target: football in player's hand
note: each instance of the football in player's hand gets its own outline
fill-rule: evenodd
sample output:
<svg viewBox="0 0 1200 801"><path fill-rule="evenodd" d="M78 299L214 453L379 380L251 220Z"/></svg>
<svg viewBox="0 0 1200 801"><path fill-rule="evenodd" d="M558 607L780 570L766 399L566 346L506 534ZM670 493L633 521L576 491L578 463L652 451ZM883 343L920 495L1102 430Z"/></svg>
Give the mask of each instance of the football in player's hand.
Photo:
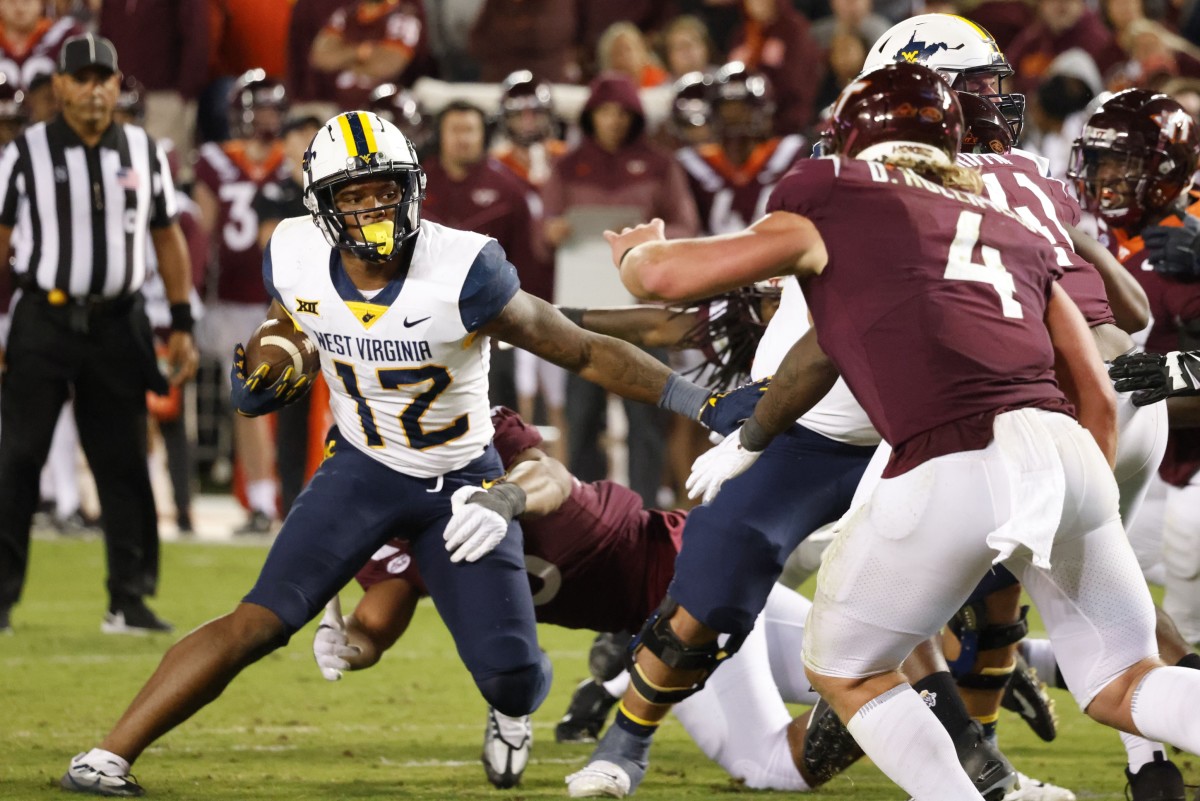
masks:
<svg viewBox="0 0 1200 801"><path fill-rule="evenodd" d="M319 352L314 342L302 331L298 329L288 320L269 319L263 322L254 332L245 346L246 360L246 374L250 375L262 364L268 364L270 368L260 386L269 386L279 379L288 366L294 367L294 379L304 375L313 378L320 368Z"/></svg>

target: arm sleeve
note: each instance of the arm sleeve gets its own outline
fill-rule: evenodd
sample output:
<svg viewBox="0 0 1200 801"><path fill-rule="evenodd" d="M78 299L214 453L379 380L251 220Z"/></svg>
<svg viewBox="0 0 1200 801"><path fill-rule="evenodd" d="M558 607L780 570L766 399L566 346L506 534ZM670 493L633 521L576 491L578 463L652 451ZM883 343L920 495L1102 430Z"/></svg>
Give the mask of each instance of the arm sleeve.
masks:
<svg viewBox="0 0 1200 801"><path fill-rule="evenodd" d="M495 240L489 240L480 251L469 269L459 297L460 318L467 332L473 332L497 317L521 287L515 267L507 261L504 251Z"/></svg>
<svg viewBox="0 0 1200 801"><path fill-rule="evenodd" d="M147 136L150 149L150 161L153 171L151 178L152 191L149 224L151 228L164 228L173 224L179 212L175 189L168 161L162 147Z"/></svg>
<svg viewBox="0 0 1200 801"><path fill-rule="evenodd" d="M17 217L18 201L20 196L19 179L21 175L21 171L18 166L20 161L18 148L15 142L6 145L0 155L0 225L11 228L15 226Z"/></svg>

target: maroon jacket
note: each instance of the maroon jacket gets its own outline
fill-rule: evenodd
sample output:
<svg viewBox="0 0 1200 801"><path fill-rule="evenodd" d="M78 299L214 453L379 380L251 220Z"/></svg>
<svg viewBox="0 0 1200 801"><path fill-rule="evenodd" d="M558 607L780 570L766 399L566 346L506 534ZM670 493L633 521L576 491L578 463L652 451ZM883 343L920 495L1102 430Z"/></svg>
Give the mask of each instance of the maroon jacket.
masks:
<svg viewBox="0 0 1200 801"><path fill-rule="evenodd" d="M499 83L514 70L527 69L542 79L553 83L578 82L576 49L581 43L581 26L586 0L486 0L476 19L469 36L470 51L480 64L482 81Z"/></svg>
<svg viewBox="0 0 1200 801"><path fill-rule="evenodd" d="M569 208L579 205L630 206L640 209L641 223L660 216L664 221L668 238L694 236L700 229L698 214L690 193L685 175L670 153L651 144L644 135L645 119L636 87L626 76L607 73L592 81L592 91L581 115L580 125L585 135L580 145L557 162L542 192L546 218L561 217ZM632 113L634 120L625 144L613 154L603 150L594 141L591 115L596 108L607 102L617 102Z"/></svg>
<svg viewBox="0 0 1200 801"><path fill-rule="evenodd" d="M485 159L474 166L462 181L454 181L441 165L438 157L430 157L423 165L427 178L426 198L422 207L423 215L432 221L454 228L481 233L496 239L504 250L508 259L517 269L522 289L544 300L552 301L554 276L552 266L548 268L544 259L538 259L533 252L534 237L538 235L532 215L527 185L491 159Z"/></svg>
<svg viewBox="0 0 1200 801"><path fill-rule="evenodd" d="M292 12L288 34L287 57L287 88L292 102L320 100L332 101L335 93L334 76L314 70L309 61L311 49L317 35L324 27L334 12L350 0L296 0Z"/></svg>
<svg viewBox="0 0 1200 801"><path fill-rule="evenodd" d="M210 36L207 0L122 0L122 2L103 2L99 14L99 33L112 41L118 53L118 61L122 72L135 76L150 91L177 91L187 98L195 98L207 82Z"/></svg>

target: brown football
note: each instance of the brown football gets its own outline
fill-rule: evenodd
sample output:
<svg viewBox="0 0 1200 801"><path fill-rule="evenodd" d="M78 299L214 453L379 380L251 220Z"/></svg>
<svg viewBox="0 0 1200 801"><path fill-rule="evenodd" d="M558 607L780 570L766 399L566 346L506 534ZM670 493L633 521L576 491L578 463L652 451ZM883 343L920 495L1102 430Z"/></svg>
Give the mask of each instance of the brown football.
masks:
<svg viewBox="0 0 1200 801"><path fill-rule="evenodd" d="M313 341L302 331L298 329L288 320L271 319L263 322L254 332L245 346L246 358L246 374L250 375L262 364L269 364L270 368L261 386L268 386L278 380L288 366L294 367L297 374L303 374L313 378L320 369L319 352Z"/></svg>

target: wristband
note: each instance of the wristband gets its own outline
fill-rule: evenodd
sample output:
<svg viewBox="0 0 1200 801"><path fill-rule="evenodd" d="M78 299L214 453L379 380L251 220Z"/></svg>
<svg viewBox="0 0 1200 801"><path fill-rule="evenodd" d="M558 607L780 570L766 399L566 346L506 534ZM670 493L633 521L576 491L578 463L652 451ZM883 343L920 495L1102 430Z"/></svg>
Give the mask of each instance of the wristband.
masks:
<svg viewBox="0 0 1200 801"><path fill-rule="evenodd" d="M578 327L583 328L583 319L586 309L574 307L558 307L558 310L572 323Z"/></svg>
<svg viewBox="0 0 1200 801"><path fill-rule="evenodd" d="M626 249L622 254L618 262L618 269L622 266L626 258L638 245L636 245Z"/></svg>
<svg viewBox="0 0 1200 801"><path fill-rule="evenodd" d="M769 445L773 438L766 433L755 417L751 416L744 423L740 431L739 440L743 449L752 452L761 452Z"/></svg>
<svg viewBox="0 0 1200 801"><path fill-rule="evenodd" d="M525 511L527 496L524 490L515 484L506 482L496 484L486 491L473 494L465 503L481 505L501 515L506 521L510 521Z"/></svg>
<svg viewBox="0 0 1200 801"><path fill-rule="evenodd" d="M710 395L709 391L686 379L676 372L672 372L668 377L661 396L657 403L658 407L672 411L693 420L699 420L702 411Z"/></svg>
<svg viewBox="0 0 1200 801"><path fill-rule="evenodd" d="M193 332L194 324L194 320L190 303L186 302L174 303L170 305L170 314L171 318L170 329L173 332L180 332L190 334Z"/></svg>

